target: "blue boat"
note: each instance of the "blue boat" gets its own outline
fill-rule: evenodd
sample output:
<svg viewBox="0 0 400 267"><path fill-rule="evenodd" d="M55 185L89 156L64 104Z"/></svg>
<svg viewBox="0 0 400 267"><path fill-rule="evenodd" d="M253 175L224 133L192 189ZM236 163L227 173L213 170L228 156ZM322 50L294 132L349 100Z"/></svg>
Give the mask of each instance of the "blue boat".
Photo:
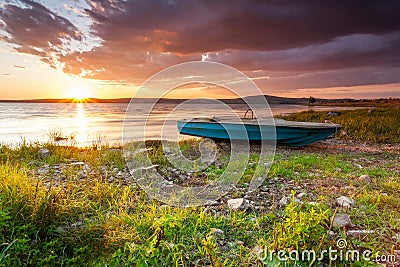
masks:
<svg viewBox="0 0 400 267"><path fill-rule="evenodd" d="M262 140L267 141L272 141L276 140L276 144L282 146L304 146L319 141L328 137L335 133L343 127L339 124L327 123L298 122L272 118L258 120L254 119L229 120L229 119L222 120L215 118L196 118L188 120L178 120L177 125L179 132L182 134L201 137L205 137L213 139L228 140L246 140L258 142Z"/></svg>

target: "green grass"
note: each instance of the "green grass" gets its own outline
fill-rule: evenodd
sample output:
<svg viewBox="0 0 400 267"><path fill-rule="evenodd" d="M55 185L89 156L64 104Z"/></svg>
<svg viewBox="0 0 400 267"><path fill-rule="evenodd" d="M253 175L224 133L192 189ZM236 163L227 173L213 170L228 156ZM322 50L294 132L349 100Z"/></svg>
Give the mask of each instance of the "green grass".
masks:
<svg viewBox="0 0 400 267"><path fill-rule="evenodd" d="M343 237L358 250L369 249L376 255L400 248L400 241L391 238L400 231L399 201L400 183L399 155L395 153L379 152L345 152L290 149L278 149L268 178L263 186L268 185L274 177L280 178L275 182L277 196L295 195L300 192L308 192L303 205L293 201L286 207L275 207L271 209L239 211L228 210L226 206L216 207L217 213L210 212L203 208L187 208L169 207L155 200L149 200L145 193L135 186L122 185L120 180L108 180L116 170L123 171L126 165L120 148L101 147L83 148L59 146L52 144L29 144L25 142L14 148L0 146L0 266L260 266L279 262L275 256L272 260L259 260L254 248L313 250L319 251L335 245L337 239ZM335 211L335 199L343 194L356 200L355 208L348 211L357 229L373 229L377 233L364 237L346 237L346 230L332 228L331 219ZM150 159L163 170L172 166L164 155L160 142L148 142ZM218 163L205 168L209 179L215 179L225 170L229 156L219 147L218 154ZM64 163L65 182L50 187L47 182L55 173L50 167ZM192 140L181 143L182 153L194 160L199 156L198 141ZM251 180L259 156L254 152L239 184L243 186ZM77 175L81 169L67 165L73 161L81 161L89 165L92 170L85 179L79 179ZM51 156L40 160L36 154L41 146L51 150ZM366 266L367 262L345 262L336 262L331 266ZM37 169L48 165L51 170L46 179L36 173ZM366 173L372 177L372 183L361 182L356 178ZM222 236L212 235L213 227L225 231ZM313 262L301 260L296 266L308 266ZM242 193L234 192L231 197L241 197ZM285 182L291 182L293 189L289 188ZM329 229L335 232L332 236L328 234ZM317 205L306 204L313 200ZM287 266L295 266L291 260ZM324 262L329 263L325 257Z"/></svg>
<svg viewBox="0 0 400 267"><path fill-rule="evenodd" d="M342 131L337 134L338 138L383 143L400 143L400 109L390 108L377 108L372 110L372 112L368 109L354 110L340 111L342 115L336 116L328 116L326 111L306 111L285 116L280 117L289 120L321 122L328 120L334 123L341 124L343 127Z"/></svg>

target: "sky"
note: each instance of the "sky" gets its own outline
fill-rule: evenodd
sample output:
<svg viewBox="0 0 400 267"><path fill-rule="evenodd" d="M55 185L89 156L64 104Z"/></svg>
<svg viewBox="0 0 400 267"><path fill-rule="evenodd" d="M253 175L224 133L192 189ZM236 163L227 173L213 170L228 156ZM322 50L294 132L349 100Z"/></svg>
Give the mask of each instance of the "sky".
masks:
<svg viewBox="0 0 400 267"><path fill-rule="evenodd" d="M159 71L179 63L194 61L208 61L226 64L246 74L257 84L264 94L289 97L358 98L400 97L400 1L396 0L309 0L305 1L291 0L128 0L72 0L62 1L40 0L0 1L0 99L64 98L81 96L107 98L131 97L144 81ZM204 96L221 98L230 97L226 90L213 90L205 86L189 89L175 90L172 97L183 98Z"/></svg>

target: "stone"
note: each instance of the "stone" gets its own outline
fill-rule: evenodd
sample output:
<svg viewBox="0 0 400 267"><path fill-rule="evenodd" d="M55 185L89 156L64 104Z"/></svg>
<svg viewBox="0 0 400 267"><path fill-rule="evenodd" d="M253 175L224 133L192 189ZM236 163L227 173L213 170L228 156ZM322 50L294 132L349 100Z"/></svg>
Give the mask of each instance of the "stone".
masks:
<svg viewBox="0 0 400 267"><path fill-rule="evenodd" d="M340 116L341 114L341 112L334 111L331 111L327 112L327 115L330 116Z"/></svg>
<svg viewBox="0 0 400 267"><path fill-rule="evenodd" d="M71 166L85 166L85 163L83 162L74 162L69 164Z"/></svg>
<svg viewBox="0 0 400 267"><path fill-rule="evenodd" d="M282 206L285 206L289 204L290 200L290 198L288 197L282 197L278 204Z"/></svg>
<svg viewBox="0 0 400 267"><path fill-rule="evenodd" d="M237 198L233 199L229 199L227 202L229 208L233 210L242 209L247 209L247 208L249 204L248 200L247 200L243 198Z"/></svg>
<svg viewBox="0 0 400 267"><path fill-rule="evenodd" d="M363 166L359 164L355 163L353 164L360 169L363 169Z"/></svg>
<svg viewBox="0 0 400 267"><path fill-rule="evenodd" d="M301 199L302 198L307 195L307 194L303 192L298 194L297 193L297 198Z"/></svg>
<svg viewBox="0 0 400 267"><path fill-rule="evenodd" d="M345 196L342 196L338 198L337 197L336 201L339 206L345 208L351 208L351 206L355 204L354 200L351 199Z"/></svg>
<svg viewBox="0 0 400 267"><path fill-rule="evenodd" d="M294 197L294 202L299 204L303 204L303 201L299 200L301 199L295 198Z"/></svg>
<svg viewBox="0 0 400 267"><path fill-rule="evenodd" d="M38 168L36 172L40 175L44 175L48 173L49 171L49 167L50 166L46 165L40 168Z"/></svg>
<svg viewBox="0 0 400 267"><path fill-rule="evenodd" d="M364 237L370 234L373 234L377 231L373 230L349 230L346 232L349 237Z"/></svg>
<svg viewBox="0 0 400 267"><path fill-rule="evenodd" d="M211 229L210 235L216 238L222 238L224 235L224 231L220 229L216 228L211 228L210 231Z"/></svg>
<svg viewBox="0 0 400 267"><path fill-rule="evenodd" d="M38 150L38 154L37 152L39 158L42 159L47 157L51 155L49 154L51 154L49 149L45 148L42 148Z"/></svg>
<svg viewBox="0 0 400 267"><path fill-rule="evenodd" d="M371 183L372 181L371 177L369 175L365 174L366 175L362 175L359 177L358 178L359 181L367 183Z"/></svg>
<svg viewBox="0 0 400 267"><path fill-rule="evenodd" d="M343 228L344 227L353 227L354 225L352 223L350 218L348 214L339 214L341 213L337 214L336 215L333 221L333 227Z"/></svg>

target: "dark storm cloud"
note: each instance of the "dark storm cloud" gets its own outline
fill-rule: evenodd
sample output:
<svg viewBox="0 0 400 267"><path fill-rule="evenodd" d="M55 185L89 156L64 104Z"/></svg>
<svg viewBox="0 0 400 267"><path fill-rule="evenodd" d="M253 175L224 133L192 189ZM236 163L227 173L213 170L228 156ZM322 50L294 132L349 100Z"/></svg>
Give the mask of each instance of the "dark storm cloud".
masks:
<svg viewBox="0 0 400 267"><path fill-rule="evenodd" d="M5 40L18 45L17 51L39 56L44 61L53 66L58 62L63 63L65 72L106 80L140 82L157 71L174 64L190 60L211 60L228 64L250 74L261 83L269 72L286 72L288 79L274 77L273 87L285 89L291 87L348 85L381 82L400 82L400 75L394 75L400 61L400 0L371 0L359 1L315 0L301 1L289 0L249 1L229 0L159 0L143 1L87 0L89 7L81 12L91 20L91 33L101 40L101 44L87 51L60 52L66 39L81 39L81 32L67 19L56 15L42 5L29 1L23 1L29 8L8 4L0 16L4 23L4 29L9 35ZM369 75L365 68L389 71L384 75Z"/></svg>
<svg viewBox="0 0 400 267"><path fill-rule="evenodd" d="M295 90L296 89L315 88L338 87L380 84L388 84L399 83L399 79L400 67L395 68L379 67L366 67L362 68L358 68L334 70L303 72L278 72L264 71L257 73L257 78L255 78L255 82L267 93L278 89L286 92Z"/></svg>
<svg viewBox="0 0 400 267"><path fill-rule="evenodd" d="M336 38L330 42L322 44L310 45L305 47L274 51L251 51L229 50L224 51L207 53L207 59L219 62L234 66L241 66L248 70L267 69L273 71L294 71L326 70L372 66L400 66L400 32L383 35L357 34Z"/></svg>
<svg viewBox="0 0 400 267"><path fill-rule="evenodd" d="M246 1L233 0L215 1L208 0L198 1L193 0L177 1L130 1L122 2L118 5L111 1L90 1L92 8L89 14L95 19L101 18L93 29L105 40L110 40L128 34L147 36L151 40L155 40L163 50L181 53L191 53L223 50L228 48L242 50L280 50L332 41L336 37L360 33L369 34L382 34L400 30L400 19L398 15L400 8L400 2L396 0L390 1L362 1L312 0L300 2L292 0L280 1L258 1L254 0ZM151 35L155 29L176 33L166 37L162 43ZM107 23L103 25L104 18L107 18Z"/></svg>

